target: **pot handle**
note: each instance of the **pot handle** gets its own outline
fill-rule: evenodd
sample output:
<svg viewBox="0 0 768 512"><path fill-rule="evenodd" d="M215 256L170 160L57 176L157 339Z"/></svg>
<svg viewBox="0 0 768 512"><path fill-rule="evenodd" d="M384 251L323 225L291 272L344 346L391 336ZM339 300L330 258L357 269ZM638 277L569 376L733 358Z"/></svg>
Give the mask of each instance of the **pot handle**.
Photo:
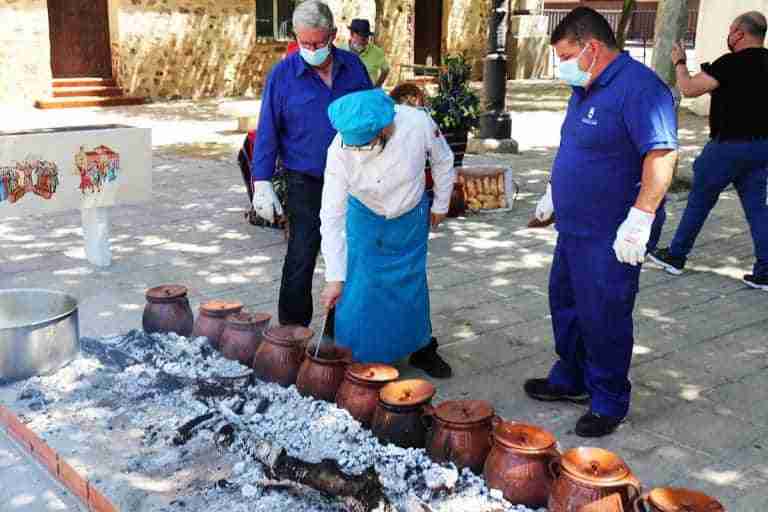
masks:
<svg viewBox="0 0 768 512"><path fill-rule="evenodd" d="M636 501L642 498L642 494L641 483L637 477L634 474L630 473L627 477L624 485L633 491L634 491L635 495L634 499L630 498L631 501Z"/></svg>
<svg viewBox="0 0 768 512"><path fill-rule="evenodd" d="M560 461L560 454L558 453L557 457L551 459L548 463L548 468L549 472L553 479L557 479L560 475L561 468Z"/></svg>
<svg viewBox="0 0 768 512"><path fill-rule="evenodd" d="M427 431L432 431L434 424L434 420L435 408L429 404L425 404L422 409L421 421L423 425Z"/></svg>
<svg viewBox="0 0 768 512"><path fill-rule="evenodd" d="M553 461L558 459L560 458L562 454L561 453L558 449L556 445L549 448L546 453L551 457Z"/></svg>
<svg viewBox="0 0 768 512"><path fill-rule="evenodd" d="M504 422L504 419L498 415L492 416L490 421L491 423L491 428L489 434L489 442L492 447L494 443L494 434L495 430L500 424Z"/></svg>
<svg viewBox="0 0 768 512"><path fill-rule="evenodd" d="M635 512L643 512L647 509L646 504L648 498L648 494L644 494L637 497L633 502L633 508ZM641 507L642 504L642 509Z"/></svg>

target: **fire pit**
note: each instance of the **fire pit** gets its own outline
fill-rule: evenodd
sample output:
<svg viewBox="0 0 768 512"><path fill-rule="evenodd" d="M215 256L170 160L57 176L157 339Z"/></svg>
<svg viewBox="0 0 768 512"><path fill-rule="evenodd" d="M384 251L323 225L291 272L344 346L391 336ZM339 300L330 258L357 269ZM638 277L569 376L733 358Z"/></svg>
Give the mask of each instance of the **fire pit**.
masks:
<svg viewBox="0 0 768 512"><path fill-rule="evenodd" d="M79 351L79 336L77 300L73 297L60 292L40 289L0 289L0 381L12 381L46 373L56 370L73 359Z"/></svg>
<svg viewBox="0 0 768 512"><path fill-rule="evenodd" d="M431 461L424 449L407 449L381 443L346 411L332 404L300 395L295 386L284 387L254 379L247 367L226 358L211 348L206 338L186 338L171 334L134 332L122 336L83 340L83 355L64 371L28 380L20 389L17 409L30 419L40 435L56 449L59 438L65 448L73 431L109 432L109 436L83 435L76 455L87 467L86 472L100 476L105 494L119 507L122 499L139 500L135 488L126 487L122 477L127 471L136 478L152 478L168 485L166 508L146 508L147 512L182 510L206 510L212 512L271 512L279 509L300 512L344 512L375 509L365 504L382 503L381 511L488 512L528 512L502 499L501 492L489 490L480 476ZM114 440L135 438L127 448ZM147 501L154 491L145 491Z"/></svg>

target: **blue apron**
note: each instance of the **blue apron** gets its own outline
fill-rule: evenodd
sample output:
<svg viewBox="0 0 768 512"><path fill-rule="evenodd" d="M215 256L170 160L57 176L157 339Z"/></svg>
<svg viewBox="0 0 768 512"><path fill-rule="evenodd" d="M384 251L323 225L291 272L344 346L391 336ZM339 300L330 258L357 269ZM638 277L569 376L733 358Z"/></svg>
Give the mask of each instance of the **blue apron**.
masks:
<svg viewBox="0 0 768 512"><path fill-rule="evenodd" d="M395 219L388 219L375 213L353 197L349 196L346 222L347 238L347 278L341 298L335 312L335 336L337 344L351 348L355 361L391 363L428 345L431 335L431 324L426 269L427 245L429 229L429 204L426 196L409 212Z"/></svg>

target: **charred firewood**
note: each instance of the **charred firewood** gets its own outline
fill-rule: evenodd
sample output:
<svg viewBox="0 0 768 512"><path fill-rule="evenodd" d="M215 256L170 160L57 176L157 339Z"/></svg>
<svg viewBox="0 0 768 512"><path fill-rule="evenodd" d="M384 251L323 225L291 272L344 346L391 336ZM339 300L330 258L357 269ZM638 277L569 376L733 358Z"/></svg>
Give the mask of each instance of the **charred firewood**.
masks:
<svg viewBox="0 0 768 512"><path fill-rule="evenodd" d="M179 446L185 444L191 439L194 434L193 432L198 426L215 417L215 413L210 412L192 419L177 429L177 432L172 441L174 445Z"/></svg>
<svg viewBox="0 0 768 512"><path fill-rule="evenodd" d="M336 461L324 460L319 463L310 463L288 455L284 449L262 440L251 440L248 450L253 458L265 466L268 476L272 479L281 482L290 482L312 488L326 495L340 500L348 512L392 512L396 510L387 499L375 469L369 468L360 475L348 475L341 470Z"/></svg>

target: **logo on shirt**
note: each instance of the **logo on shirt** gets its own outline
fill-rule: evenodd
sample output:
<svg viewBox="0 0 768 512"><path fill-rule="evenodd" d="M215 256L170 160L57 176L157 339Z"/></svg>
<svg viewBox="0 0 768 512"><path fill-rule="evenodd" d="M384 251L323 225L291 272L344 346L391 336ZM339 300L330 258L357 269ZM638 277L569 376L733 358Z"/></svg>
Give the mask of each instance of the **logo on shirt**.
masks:
<svg viewBox="0 0 768 512"><path fill-rule="evenodd" d="M597 126L598 122L595 118L595 114L596 110L594 106L589 108L589 110L586 116L582 118L581 122L592 126Z"/></svg>

